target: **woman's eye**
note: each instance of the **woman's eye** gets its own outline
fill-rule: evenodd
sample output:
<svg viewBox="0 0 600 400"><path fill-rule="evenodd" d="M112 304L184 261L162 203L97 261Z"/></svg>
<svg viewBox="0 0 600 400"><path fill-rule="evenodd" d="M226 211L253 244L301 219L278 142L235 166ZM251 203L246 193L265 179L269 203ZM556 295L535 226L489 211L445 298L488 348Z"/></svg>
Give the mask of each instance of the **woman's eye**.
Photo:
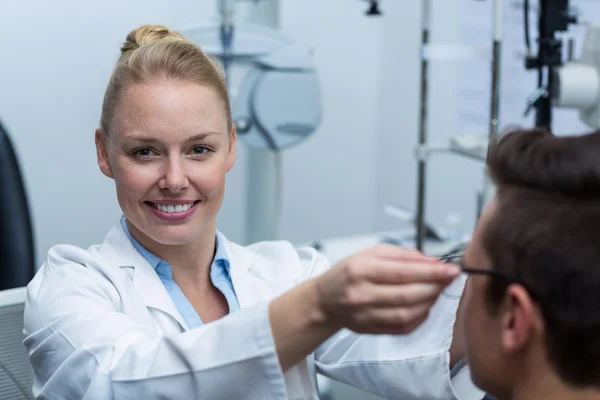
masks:
<svg viewBox="0 0 600 400"><path fill-rule="evenodd" d="M206 147L202 146L195 146L194 148L193 146L192 153L194 154L201 155L205 155L208 151L208 149Z"/></svg>
<svg viewBox="0 0 600 400"><path fill-rule="evenodd" d="M140 157L148 157L152 155L153 153L153 151L151 149L147 148L143 148L135 151L134 155Z"/></svg>

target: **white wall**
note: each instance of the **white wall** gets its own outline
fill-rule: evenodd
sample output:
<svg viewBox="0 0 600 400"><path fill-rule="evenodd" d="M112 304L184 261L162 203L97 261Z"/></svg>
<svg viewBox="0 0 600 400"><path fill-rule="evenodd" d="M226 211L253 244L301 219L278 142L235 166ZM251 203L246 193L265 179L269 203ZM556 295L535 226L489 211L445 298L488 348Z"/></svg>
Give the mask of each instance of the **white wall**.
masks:
<svg viewBox="0 0 600 400"><path fill-rule="evenodd" d="M284 178L282 237L296 241L370 231L398 226L380 213L384 204L391 202L414 207L416 170L413 149L417 138L420 7L419 1L382 2L384 18L365 17L366 2L342 0L283 0L281 11L282 30L296 40L313 47L323 87L324 119L320 131L304 144L286 152L283 158ZM38 263L42 260L50 246L59 242L86 246L100 241L120 215L112 182L101 175L96 165L93 133L98 123L103 93L122 41L129 30L144 23L160 23L171 27L186 26L215 16L215 0L182 0L174 1L146 0L87 2L71 0L32 0L0 2L0 116L12 134L24 173L34 218ZM480 183L480 166L472 162L441 156L431 162L428 189L428 219L441 222L448 211L457 211L464 215L474 213L474 188ZM444 65L433 65L430 133L433 141L453 135L454 70ZM246 149L240 146L238 164L228 177L227 196L219 221L221 230L234 240L242 240L244 209L244 169ZM458 12L454 6L456 0L434 0L434 40L445 41L454 37Z"/></svg>
<svg viewBox="0 0 600 400"><path fill-rule="evenodd" d="M376 201L377 145L379 135L377 129L378 107L378 84L381 67L381 36L384 20L367 18L364 14L366 3L359 1L286 0L282 2L281 19L281 29L293 39L314 49L315 63L321 79L324 109L322 125L316 134L305 143L287 152L284 156L284 209L282 217L282 236L294 240L304 240L374 230L373 213Z"/></svg>

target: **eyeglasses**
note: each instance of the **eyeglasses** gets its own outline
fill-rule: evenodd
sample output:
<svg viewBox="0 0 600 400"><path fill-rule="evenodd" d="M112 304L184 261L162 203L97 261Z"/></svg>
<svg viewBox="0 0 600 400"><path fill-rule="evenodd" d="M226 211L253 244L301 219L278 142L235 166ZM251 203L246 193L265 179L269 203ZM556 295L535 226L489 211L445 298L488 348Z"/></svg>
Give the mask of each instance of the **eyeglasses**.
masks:
<svg viewBox="0 0 600 400"><path fill-rule="evenodd" d="M462 254L458 255L449 255L443 256L438 258L439 261L446 263L451 263L455 264L459 266L463 272L470 274L474 274L485 275L496 278L501 279L505 281L510 281L506 275L499 271L494 270L490 269L477 268L473 268L465 266L462 261L463 255Z"/></svg>
<svg viewBox="0 0 600 400"><path fill-rule="evenodd" d="M463 254L451 253L439 257L438 260L445 263L453 263L459 266L462 272L469 274L483 275L500 280L507 286L514 283L523 286L530 295L533 300L541 304L541 297L531 288L532 287L519 278L510 278L507 274L497 270L491 269L466 267L462 261L463 257Z"/></svg>

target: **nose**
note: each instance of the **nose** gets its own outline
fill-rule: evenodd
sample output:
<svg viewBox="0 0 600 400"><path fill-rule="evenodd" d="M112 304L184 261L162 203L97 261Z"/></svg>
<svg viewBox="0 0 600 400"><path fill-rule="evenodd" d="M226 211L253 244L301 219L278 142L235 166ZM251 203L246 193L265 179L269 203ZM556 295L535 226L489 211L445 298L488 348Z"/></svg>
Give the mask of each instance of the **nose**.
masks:
<svg viewBox="0 0 600 400"><path fill-rule="evenodd" d="M164 174L159 183L159 187L162 189L171 191L176 193L188 186L189 182L185 168L182 161L177 159L171 159L166 163L165 168Z"/></svg>

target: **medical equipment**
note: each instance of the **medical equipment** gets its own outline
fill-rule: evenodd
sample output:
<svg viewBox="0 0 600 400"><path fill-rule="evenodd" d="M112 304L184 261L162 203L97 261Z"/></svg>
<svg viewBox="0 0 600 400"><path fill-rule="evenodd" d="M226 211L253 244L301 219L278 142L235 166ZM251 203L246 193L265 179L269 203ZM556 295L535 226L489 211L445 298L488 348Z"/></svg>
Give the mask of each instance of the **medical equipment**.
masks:
<svg viewBox="0 0 600 400"><path fill-rule="evenodd" d="M420 108L419 135L416 155L418 162L416 224L417 229L416 242L416 248L422 251L426 232L425 222L426 180L426 163L429 156L437 152L447 152L479 160L486 161L488 144L497 138L500 106L499 98L500 92L500 68L502 60L503 15L504 5L504 0L494 0L493 15L493 25L491 66L492 74L490 94L490 115L489 130L486 135L468 136L456 136L451 139L449 145L432 145L427 143L427 131L428 75L428 61L436 59L452 59L469 57L477 53L470 50L461 49L454 46L434 45L429 44L429 32L431 0L424 0L422 16L422 38ZM484 187L482 192L478 194L477 216L483 207L493 190L490 185L488 177L484 175Z"/></svg>
<svg viewBox="0 0 600 400"><path fill-rule="evenodd" d="M526 51L525 64L525 69L536 69L538 73L538 87L527 101L526 115L531 109L536 108L536 116L535 125L551 131L552 115L551 103L556 89L555 80L555 69L562 64L562 40L556 37L556 33L566 31L569 25L577 22L576 17L569 12L569 0L539 0L538 43L537 55L532 56L529 35L529 0L523 0L524 16L524 30Z"/></svg>
<svg viewBox="0 0 600 400"><path fill-rule="evenodd" d="M32 387L33 381L33 373L26 350L22 343L24 338L23 331L23 318L24 304L26 297L26 287L20 287L7 290L0 290L0 399L23 400L33 399Z"/></svg>
<svg viewBox="0 0 600 400"><path fill-rule="evenodd" d="M552 83L550 93L553 106L579 110L579 119L591 127L596 129L600 128L600 25L588 25L587 33L583 48L581 60L569 62L553 70Z"/></svg>
<svg viewBox="0 0 600 400"><path fill-rule="evenodd" d="M563 63L562 40L555 34L567 31L570 25L578 23L578 18L569 10L569 0L539 0L539 20L538 24L539 38L538 53L534 58L531 54L528 26L528 18L529 0L524 0L524 10L525 42L527 54L524 66L528 69L538 69L538 89L528 98L527 111L536 108L536 126L546 128L552 132L552 107L578 109L580 120L594 129L600 128L600 54L598 49L600 45L600 26L593 24L588 24L586 37L583 45L583 54L580 60L573 62L573 40L569 41L567 62Z"/></svg>
<svg viewBox="0 0 600 400"><path fill-rule="evenodd" d="M562 58L562 41L557 33L566 31L571 24L577 23L577 18L569 12L569 0L539 0L538 28L539 32L537 54L533 56L529 35L529 0L523 0L526 55L525 60L525 68L538 70L538 88L527 99L526 114L534 108L536 113L536 126L551 129L552 112L551 107L574 108L580 110L580 120L594 128L600 128L600 57L597 50L600 43L600 27L589 25L582 60L575 62L569 62L563 65ZM423 39L424 56L422 70L421 127L417 157L419 161L417 217L417 246L421 249L424 233L425 171L425 161L432 153L447 152L473 159L486 161L489 144L498 139L499 134L500 90L500 67L502 63L503 0L494 1L492 68L489 129L487 134L469 135L460 135L452 137L447 145L426 144L425 129L427 98L426 94L427 64L425 58L457 56L477 56L476 52L453 49L444 51L434 48ZM477 205L477 217L496 191L489 178L485 174L483 190L478 194ZM568 50L572 54L573 42L570 40ZM424 21L424 34L426 25Z"/></svg>
<svg viewBox="0 0 600 400"><path fill-rule="evenodd" d="M370 16L378 16L382 15L382 13L379 7L379 0L367 0L369 3L369 7L365 13L365 15Z"/></svg>
<svg viewBox="0 0 600 400"><path fill-rule="evenodd" d="M26 193L18 161L10 139L7 132L0 122L0 181L2 185L0 189L0 290L24 286L32 279L35 271L33 231Z"/></svg>
<svg viewBox="0 0 600 400"><path fill-rule="evenodd" d="M319 78L313 63L310 49L295 44L277 30L278 18L277 1L271 0L256 1L249 13L250 19L262 23L248 24L233 23L237 0L217 0L220 17L219 24L183 29L182 33L190 40L201 46L207 53L220 59L227 75L232 101L232 118L237 128L238 137L250 150L248 154L245 235L245 243L278 238L278 221L281 204L281 151L299 144L313 134L320 125L322 110ZM232 66L240 66L246 69L245 77L237 86L232 80Z"/></svg>

